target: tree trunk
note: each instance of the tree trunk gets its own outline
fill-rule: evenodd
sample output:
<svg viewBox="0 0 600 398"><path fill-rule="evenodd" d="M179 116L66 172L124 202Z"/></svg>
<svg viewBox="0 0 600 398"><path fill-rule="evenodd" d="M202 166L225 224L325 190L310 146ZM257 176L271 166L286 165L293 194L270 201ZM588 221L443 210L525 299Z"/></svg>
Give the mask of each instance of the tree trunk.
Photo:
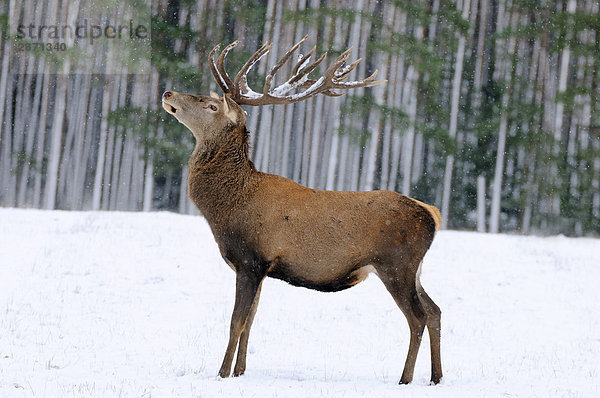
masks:
<svg viewBox="0 0 600 398"><path fill-rule="evenodd" d="M500 211L502 188L502 182L504 167L504 163L506 140L508 124L508 117L509 85L511 73L511 66L508 61L503 63L504 67L502 71L503 75L503 80L506 88L502 97L502 112L498 134L498 138L496 159L494 177L492 188L492 194L491 211L489 227L489 231L496 234L499 230ZM508 40L507 50L506 54L513 54L515 49L516 41L513 35ZM510 17L513 27L516 23L516 19L512 12L510 12ZM501 26L501 18L503 17L499 10L498 19L498 26ZM511 6L511 2L507 2Z"/></svg>
<svg viewBox="0 0 600 398"><path fill-rule="evenodd" d="M456 59L454 67L454 74L452 86L449 132L451 139L456 140L458 120L459 106L461 90L465 48L465 37L461 34L458 40L458 46L456 54ZM454 155L450 154L446 159L444 174L442 205L441 214L442 212L442 228L446 229L448 226L450 203L451 195L452 177L454 165ZM462 18L468 20L470 8L470 0L463 0L462 11Z"/></svg>

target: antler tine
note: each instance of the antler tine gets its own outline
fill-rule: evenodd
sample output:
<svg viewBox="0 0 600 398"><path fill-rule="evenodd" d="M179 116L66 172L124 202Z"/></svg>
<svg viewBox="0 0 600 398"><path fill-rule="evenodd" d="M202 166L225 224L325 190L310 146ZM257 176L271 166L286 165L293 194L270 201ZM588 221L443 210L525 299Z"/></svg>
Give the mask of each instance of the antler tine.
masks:
<svg viewBox="0 0 600 398"><path fill-rule="evenodd" d="M354 70L356 66L360 63L361 59L359 57L359 59L353 62L349 65L343 68L339 68L334 73L336 80L341 81L347 78L352 70Z"/></svg>
<svg viewBox="0 0 600 398"><path fill-rule="evenodd" d="M345 94L332 91L330 89L345 89L363 87L369 87L383 82L386 80L373 81L377 75L377 71L368 77L362 80L349 82L343 82L349 75L351 71L355 69L361 59L355 61L345 67L342 66L349 58L352 47L351 47L339 55L337 59L329 66L323 75L323 77L316 81L311 81L311 85L307 87L304 93L300 94L294 98L293 102L312 97L320 93L330 96L340 96ZM302 87L308 86L307 84L303 84Z"/></svg>
<svg viewBox="0 0 600 398"><path fill-rule="evenodd" d="M272 44L268 41L266 41L248 60L243 66L238 73L234 81L234 87L238 90L245 88L247 84L247 74L254 65L265 55L270 51ZM242 83L242 85L239 84Z"/></svg>
<svg viewBox="0 0 600 398"><path fill-rule="evenodd" d="M224 61L229 51L238 45L240 41L236 40L225 47L217 59L215 67L218 71L228 90L224 90L224 92L228 93L235 92L233 82L227 73L224 66Z"/></svg>
<svg viewBox="0 0 600 398"><path fill-rule="evenodd" d="M326 57L327 53L325 53L316 61L308 67L304 66L308 58L316 51L316 46L314 46L309 53L298 62L292 73L292 78L288 81L293 84L293 88L308 88L317 82L311 79L304 79L304 77L315 69ZM346 93L338 93L328 90L319 92L325 95L335 97L344 95ZM352 48L350 48L338 57L337 62L341 59L342 64L347 59ZM344 70L346 76L341 78L342 79L348 76L346 75L360 62L360 58L347 67L347 71ZM299 69L301 73L298 73Z"/></svg>
<svg viewBox="0 0 600 398"><path fill-rule="evenodd" d="M328 90L326 90L322 92L321 93L327 96L336 97L342 96L346 94L346 92L335 92Z"/></svg>
<svg viewBox="0 0 600 398"><path fill-rule="evenodd" d="M270 88L273 77L278 70L285 64L291 56L297 49L308 37L306 34L302 39L289 49L284 55L273 67L267 76L265 80L265 84L263 90L263 94L267 94Z"/></svg>
<svg viewBox="0 0 600 398"><path fill-rule="evenodd" d="M333 74L333 78L330 80L330 84L325 84L330 88L345 89L363 87L370 87L385 82L385 80L372 81L376 78L378 71L376 70L368 77L359 81L345 82L344 81L349 75L352 70L354 70L361 60L360 58L345 67L342 67L349 57L352 47L343 52L327 70L324 75L329 77Z"/></svg>
<svg viewBox="0 0 600 398"><path fill-rule="evenodd" d="M332 97L337 97L342 96L346 94L345 92L336 92L329 90L324 90L319 92L321 94ZM317 82L317 81L310 79L305 82L301 84L300 84L295 88L308 88L310 87Z"/></svg>
<svg viewBox="0 0 600 398"><path fill-rule="evenodd" d="M291 78L290 77L289 83L292 84L302 80L303 77L307 75L311 72L326 58L327 54L325 51L316 61L315 61L311 64L299 70L296 75Z"/></svg>
<svg viewBox="0 0 600 398"><path fill-rule="evenodd" d="M378 74L378 70L375 70L370 76L364 79L359 81L345 82L336 82L334 88L345 89L352 88L365 87L369 87L374 86L378 84L386 82L388 80L381 80L373 81Z"/></svg>
<svg viewBox="0 0 600 398"><path fill-rule="evenodd" d="M214 54L220 49L221 43L219 43L210 51L209 56L209 65L212 73L217 83L225 93L230 91L226 84L226 82L221 74L217 68L215 64L214 58Z"/></svg>
<svg viewBox="0 0 600 398"><path fill-rule="evenodd" d="M307 75L319 65L326 57L326 52L320 58L308 66L305 64L309 62L307 57L305 62L299 62L300 67L298 72L296 74L292 74L288 80L270 92L265 91L265 95L272 98L274 97L281 98L291 91L301 87L310 87L316 81L307 79ZM314 48L310 51L314 53ZM270 80L269 84L268 89L270 86ZM306 83L311 83L307 85Z"/></svg>
<svg viewBox="0 0 600 398"><path fill-rule="evenodd" d="M299 70L303 69L310 59L315 52L316 50L316 46L312 46L314 47L305 55L301 55L299 60L295 66L294 67L290 75L290 77L291 77L297 74Z"/></svg>
<svg viewBox="0 0 600 398"><path fill-rule="evenodd" d="M324 76L326 76L332 79L337 78L336 73L347 60L348 60L352 47L350 47L338 56L338 57L327 69L324 74ZM356 61L354 62L357 63ZM355 64L354 67L356 66Z"/></svg>

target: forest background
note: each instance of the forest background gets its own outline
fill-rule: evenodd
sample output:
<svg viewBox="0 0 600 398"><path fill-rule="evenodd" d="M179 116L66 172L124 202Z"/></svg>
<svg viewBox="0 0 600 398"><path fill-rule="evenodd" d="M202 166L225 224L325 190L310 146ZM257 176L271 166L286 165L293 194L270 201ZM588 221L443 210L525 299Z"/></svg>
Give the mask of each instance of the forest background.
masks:
<svg viewBox="0 0 600 398"><path fill-rule="evenodd" d="M192 135L159 107L164 89L204 94L217 89L206 60L214 44L241 39L241 44L229 54L227 67L232 75L265 40L273 41L272 50L249 75L250 84L258 92L270 67L297 41L310 34L301 51L306 52L313 46L330 54L324 64L352 45L352 59L363 58L350 79L361 79L376 70L387 83L334 98L320 96L292 105L247 107L252 159L260 170L285 176L317 189L354 190L391 189L435 205L442 210L445 227L495 232L584 235L600 234L600 110L599 99L600 27L598 0L535 1L531 0L361 0L357 1L261 0L95 0L7 0L0 2L1 52L0 79L0 206L54 209L146 211L163 209L185 213L196 212L186 194L187 159L193 147ZM135 21L149 32L132 45L117 45L115 40L103 40L83 48L77 39L24 36L18 26L74 26L92 19ZM277 81L284 82L292 65L280 69ZM35 47L36 40L50 45L50 50Z"/></svg>

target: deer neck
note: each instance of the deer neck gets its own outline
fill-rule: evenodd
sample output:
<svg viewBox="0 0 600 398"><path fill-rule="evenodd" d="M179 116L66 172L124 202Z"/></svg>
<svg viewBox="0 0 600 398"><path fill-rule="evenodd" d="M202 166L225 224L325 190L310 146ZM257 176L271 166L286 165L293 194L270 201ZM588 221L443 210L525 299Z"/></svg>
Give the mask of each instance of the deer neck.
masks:
<svg viewBox="0 0 600 398"><path fill-rule="evenodd" d="M188 163L189 168L188 185L189 196L210 224L226 221L235 211L246 202L245 198L255 189L258 173L249 158L248 151L248 132L245 126L233 127L224 133L220 139L206 142L197 141L196 147Z"/></svg>

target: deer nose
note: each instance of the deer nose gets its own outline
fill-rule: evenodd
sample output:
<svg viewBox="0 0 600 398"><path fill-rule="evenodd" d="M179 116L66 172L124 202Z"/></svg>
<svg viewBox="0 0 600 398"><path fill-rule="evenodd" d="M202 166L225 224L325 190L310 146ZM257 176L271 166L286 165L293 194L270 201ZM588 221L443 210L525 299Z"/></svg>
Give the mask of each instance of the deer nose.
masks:
<svg viewBox="0 0 600 398"><path fill-rule="evenodd" d="M163 94L163 99L168 99L172 97L173 95L174 94L170 91L165 91Z"/></svg>

